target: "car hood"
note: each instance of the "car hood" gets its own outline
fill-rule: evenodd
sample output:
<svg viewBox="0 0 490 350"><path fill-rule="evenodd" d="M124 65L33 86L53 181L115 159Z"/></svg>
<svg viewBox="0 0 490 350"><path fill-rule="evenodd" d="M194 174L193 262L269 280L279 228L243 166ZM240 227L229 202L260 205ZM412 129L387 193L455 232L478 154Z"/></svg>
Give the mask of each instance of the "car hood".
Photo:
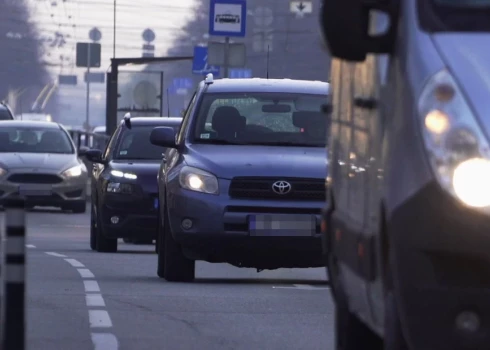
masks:
<svg viewBox="0 0 490 350"><path fill-rule="evenodd" d="M195 145L189 145L187 154L185 156L185 162L189 165L209 171L220 178L229 179L239 176L303 177L304 178L325 178L327 173L327 153L325 148L309 147L260 146L234 145Z"/></svg>
<svg viewBox="0 0 490 350"><path fill-rule="evenodd" d="M442 34L433 34L433 39L444 60L466 96L468 102L475 113L487 136L490 137L490 104L487 102L490 95L490 67L488 63L490 60L490 50L488 46L490 39L490 33L456 33Z"/></svg>
<svg viewBox="0 0 490 350"><path fill-rule="evenodd" d="M143 161L111 161L110 166L111 170L117 170L126 173L136 174L137 178L136 180L130 180L138 183L142 188L145 192L154 193L158 192L157 181L157 176L160 166L161 162L160 160L150 161L147 160Z"/></svg>
<svg viewBox="0 0 490 350"><path fill-rule="evenodd" d="M0 153L0 166L10 169L33 168L55 170L63 171L72 166L79 164L76 154L63 154L41 153Z"/></svg>

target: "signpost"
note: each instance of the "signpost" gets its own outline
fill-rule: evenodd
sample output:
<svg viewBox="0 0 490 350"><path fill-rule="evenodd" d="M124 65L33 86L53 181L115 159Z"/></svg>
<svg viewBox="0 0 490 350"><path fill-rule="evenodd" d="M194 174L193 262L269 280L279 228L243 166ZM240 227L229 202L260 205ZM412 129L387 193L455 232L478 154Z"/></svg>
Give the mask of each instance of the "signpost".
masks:
<svg viewBox="0 0 490 350"><path fill-rule="evenodd" d="M155 47L156 46L151 43L156 39L156 35L155 32L151 29L148 28L143 31L142 36L142 37L145 42L142 47L143 50L142 57L154 57Z"/></svg>
<svg viewBox="0 0 490 350"><path fill-rule="evenodd" d="M85 121L87 128L89 127L90 111L90 68L95 67L101 67L101 44L97 43L103 37L99 29L94 27L89 32L89 38L94 42L90 43L83 43L79 42L76 46L76 67L87 67L86 74L86 84L87 88L86 97L86 121Z"/></svg>
<svg viewBox="0 0 490 350"><path fill-rule="evenodd" d="M210 0L209 23L209 34L216 36L225 36L225 42L221 44L224 48L224 62L223 67L224 69L223 76L228 78L229 60L229 55L230 37L245 37L246 33L246 16L247 12L246 5L246 0Z"/></svg>
<svg viewBox="0 0 490 350"><path fill-rule="evenodd" d="M218 76L220 71L220 67L212 66L208 65L208 48L204 46L195 46L194 49L194 53L192 70L193 74L205 75L211 73L216 76Z"/></svg>
<svg viewBox="0 0 490 350"><path fill-rule="evenodd" d="M251 69L241 68L232 68L234 69L230 69L229 76L231 78L239 79L252 78L252 71Z"/></svg>
<svg viewBox="0 0 490 350"><path fill-rule="evenodd" d="M310 14L313 12L312 9L312 2L310 1L291 1L290 4L290 12L295 14L299 17L302 17L306 14Z"/></svg>

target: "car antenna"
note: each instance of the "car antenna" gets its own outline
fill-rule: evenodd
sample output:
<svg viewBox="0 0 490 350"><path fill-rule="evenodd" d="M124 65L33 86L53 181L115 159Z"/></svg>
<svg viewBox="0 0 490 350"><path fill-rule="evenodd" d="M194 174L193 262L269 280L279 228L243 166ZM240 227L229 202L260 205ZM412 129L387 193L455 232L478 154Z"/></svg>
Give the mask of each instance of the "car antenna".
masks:
<svg viewBox="0 0 490 350"><path fill-rule="evenodd" d="M270 47L268 44L267 49L267 57L266 74L266 78L269 79L269 59Z"/></svg>
<svg viewBox="0 0 490 350"><path fill-rule="evenodd" d="M169 90L167 87L166 91L167 89L166 93L167 91L167 102L168 116L170 119L170 103L169 94Z"/></svg>

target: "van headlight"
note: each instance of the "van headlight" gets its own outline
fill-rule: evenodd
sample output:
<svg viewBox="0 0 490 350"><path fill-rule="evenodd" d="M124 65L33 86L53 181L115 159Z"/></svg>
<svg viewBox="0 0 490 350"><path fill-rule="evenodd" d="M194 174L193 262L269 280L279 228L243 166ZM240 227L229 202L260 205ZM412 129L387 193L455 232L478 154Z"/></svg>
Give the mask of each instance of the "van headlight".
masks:
<svg viewBox="0 0 490 350"><path fill-rule="evenodd" d="M216 176L204 170L188 166L184 166L181 170L179 176L179 182L181 187L188 190L210 194L219 194L219 189L218 180Z"/></svg>
<svg viewBox="0 0 490 350"><path fill-rule="evenodd" d="M490 206L490 149L486 138L482 131L474 114L450 72L443 70L432 76L424 88L420 97L418 108L419 114L422 119L422 125L424 142L432 168L440 184L450 193L468 206L482 208Z"/></svg>

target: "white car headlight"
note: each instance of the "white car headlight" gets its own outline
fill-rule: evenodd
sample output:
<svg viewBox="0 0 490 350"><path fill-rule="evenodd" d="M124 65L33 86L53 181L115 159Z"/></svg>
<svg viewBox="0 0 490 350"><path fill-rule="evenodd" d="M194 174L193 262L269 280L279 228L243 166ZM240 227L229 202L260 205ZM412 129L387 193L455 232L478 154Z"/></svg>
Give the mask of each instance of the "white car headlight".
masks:
<svg viewBox="0 0 490 350"><path fill-rule="evenodd" d="M216 176L208 172L194 167L184 166L181 170L179 176L179 182L181 187L190 190L210 194L219 194L219 187L218 180Z"/></svg>
<svg viewBox="0 0 490 350"><path fill-rule="evenodd" d="M121 171L115 170L111 170L111 172L110 172L112 176L120 178L133 179L137 179L137 175L132 173L125 173Z"/></svg>
<svg viewBox="0 0 490 350"><path fill-rule="evenodd" d="M447 70L442 70L431 77L422 92L418 106L419 115L422 119L423 138L431 165L441 185L449 192L468 206L482 208L490 206L490 150L489 145L471 109L453 77Z"/></svg>
<svg viewBox="0 0 490 350"><path fill-rule="evenodd" d="M3 168L0 168L0 177L6 174L7 172L7 170Z"/></svg>
<svg viewBox="0 0 490 350"><path fill-rule="evenodd" d="M77 177L81 176L84 169L83 168L81 165L77 165L66 170L62 173L63 176L68 178Z"/></svg>

